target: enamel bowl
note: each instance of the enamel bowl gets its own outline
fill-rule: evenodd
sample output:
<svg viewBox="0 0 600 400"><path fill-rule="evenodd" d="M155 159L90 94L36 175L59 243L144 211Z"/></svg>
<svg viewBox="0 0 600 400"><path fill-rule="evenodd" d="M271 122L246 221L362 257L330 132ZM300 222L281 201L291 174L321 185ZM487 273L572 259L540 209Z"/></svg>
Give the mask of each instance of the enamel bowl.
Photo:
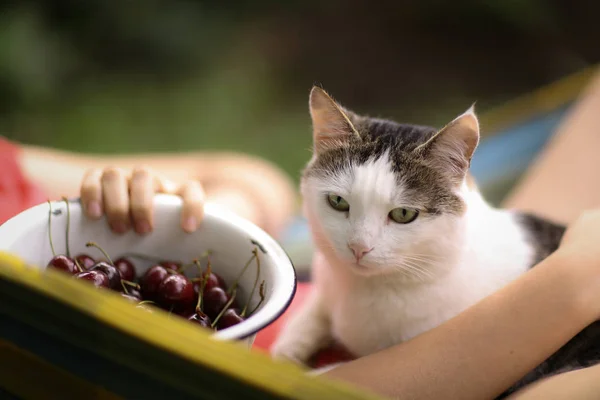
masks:
<svg viewBox="0 0 600 400"><path fill-rule="evenodd" d="M86 253L95 258L102 258L102 254L96 248L88 248L84 245L90 241L97 242L113 259L127 253L137 253L168 260L190 261L199 257L207 250L212 250L211 261L213 271L222 276L227 283L233 282L252 255L252 250L257 247L260 260L260 281L265 280L265 301L249 318L235 326L216 332L213 336L218 339L247 341L248 345L252 344L257 332L274 322L288 307L296 291L296 274L290 259L280 245L269 235L252 223L209 203L205 207L205 216L198 231L191 234L183 232L180 225L181 198L169 195L156 195L154 203L154 230L150 235L141 236L131 231L123 235L118 235L111 232L105 220L93 221L83 215L79 200L70 200L70 227L69 242L71 254ZM24 211L0 226L0 250L14 254L29 264L44 268L52 257L48 236L49 205L44 203ZM65 253L67 217L66 202L52 202L52 234L55 250L59 253ZM256 278L256 265L251 265L240 279L238 293L241 305L246 303ZM138 277L154 264L150 261L131 258L136 266ZM250 310L259 302L260 297L257 289L250 302ZM196 268L188 268L194 272L198 273Z"/></svg>

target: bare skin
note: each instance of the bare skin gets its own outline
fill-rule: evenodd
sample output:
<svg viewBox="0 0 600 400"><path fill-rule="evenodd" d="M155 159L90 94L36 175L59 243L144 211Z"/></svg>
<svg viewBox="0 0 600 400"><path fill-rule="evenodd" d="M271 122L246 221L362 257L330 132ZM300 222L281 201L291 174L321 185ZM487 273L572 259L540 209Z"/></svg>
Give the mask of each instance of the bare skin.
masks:
<svg viewBox="0 0 600 400"><path fill-rule="evenodd" d="M506 207L530 211L563 223L568 223L576 219L582 210L594 208L600 205L600 158L598 154L600 147L600 72L592 81L559 127L553 138L527 172L525 176L504 202Z"/></svg>
<svg viewBox="0 0 600 400"><path fill-rule="evenodd" d="M227 208L252 221L273 235L277 235L293 215L296 207L296 191L290 178L275 166L261 159L234 153L203 153L126 155L122 156L85 155L31 146L21 146L20 163L26 175L44 190L50 198L81 195L88 217L96 219L106 214L113 230L119 234L132 228L142 235L153 229L151 202L154 193L171 193L183 196L184 208L181 224L186 231L194 231L202 220L204 202L211 202ZM127 192L128 188L132 190L130 198Z"/></svg>
<svg viewBox="0 0 600 400"><path fill-rule="evenodd" d="M406 399L489 399L499 394L555 351L587 325L600 317L600 235L600 209L581 214L582 210L596 207L600 202L600 189L593 171L600 171L599 148L596 131L590 128L600 125L600 77L598 77L557 134L553 143L518 187L505 205L524 210L532 210L553 219L570 223L565 239L554 254L518 279L444 324L405 343L348 363L327 372L324 376L369 388L384 396ZM278 204L282 210L291 210L291 206L281 206L281 194L273 195L269 203L237 201L241 198L256 199L262 194L251 192L242 179L233 179L222 185L202 174L228 178L228 163L220 164L215 159L198 163L197 156L177 156L178 167L173 166L174 156L82 159L77 156L61 154L42 157L37 149L30 148L24 163L31 174L49 163L66 174L65 188L73 189L72 182L81 182L82 201L88 206L95 200L102 202L101 211L107 213L114 229L121 222L140 230L140 221L152 220L149 200L157 192L175 193L183 196L187 211L182 221L182 227L191 215L200 223L204 201L211 198L271 227L261 206ZM515 399L585 399L599 396L600 367L561 375L537 383L515 395ZM262 192L272 192L279 178L263 180ZM572 165L566 165L566 161L578 161ZM148 164L149 169L135 167ZM570 173L561 173L564 167Z"/></svg>
<svg viewBox="0 0 600 400"><path fill-rule="evenodd" d="M506 207L535 212L548 218L571 225L561 246L552 256L511 284L444 324L408 342L331 370L325 376L364 386L390 398L417 399L457 398L464 399L487 399L496 396L550 355L591 322L598 318L596 291L600 280L600 253L596 248L600 242L600 209L581 214L586 209L600 206L600 186L598 182L600 139L597 128L600 124L600 74L598 74L554 136L553 140L505 202ZM513 395L512 399L600 399L600 366L556 376L536 383Z"/></svg>

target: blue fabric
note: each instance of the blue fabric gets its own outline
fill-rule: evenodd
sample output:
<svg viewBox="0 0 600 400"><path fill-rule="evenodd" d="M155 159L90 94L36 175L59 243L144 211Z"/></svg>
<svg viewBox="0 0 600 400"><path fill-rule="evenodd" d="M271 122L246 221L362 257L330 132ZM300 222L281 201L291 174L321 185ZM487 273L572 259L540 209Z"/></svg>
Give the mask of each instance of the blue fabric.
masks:
<svg viewBox="0 0 600 400"><path fill-rule="evenodd" d="M482 141L473 158L471 166L471 171L479 185L485 186L510 175L519 175L523 173L552 136L560 122L570 107L570 104L551 112L535 116L520 124L500 131Z"/></svg>

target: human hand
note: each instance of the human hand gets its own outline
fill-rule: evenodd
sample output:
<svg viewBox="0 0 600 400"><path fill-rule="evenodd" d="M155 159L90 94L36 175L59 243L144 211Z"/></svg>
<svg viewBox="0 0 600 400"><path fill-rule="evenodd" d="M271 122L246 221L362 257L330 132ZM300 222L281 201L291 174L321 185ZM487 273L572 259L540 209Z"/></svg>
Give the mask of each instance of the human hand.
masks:
<svg viewBox="0 0 600 400"><path fill-rule="evenodd" d="M575 277L575 284L578 288L579 296L584 304L592 307L595 318L600 317L600 208L585 211L572 223L568 227L564 234L559 247L552 257L558 260L558 264L562 265L568 273L568 277Z"/></svg>
<svg viewBox="0 0 600 400"><path fill-rule="evenodd" d="M586 210L569 226L564 234L559 247L558 252L568 257L572 263L582 263L598 269L598 273L600 276L600 209Z"/></svg>
<svg viewBox="0 0 600 400"><path fill-rule="evenodd" d="M158 193L174 194L182 197L183 201L181 220L181 227L187 232L192 232L196 230L203 217L204 207L204 192L200 182L193 180L188 181L182 184L178 184L160 176L147 167L138 167L130 171L114 167L102 169L90 169L85 175L81 185L81 200L85 215L93 219L98 219L105 215L112 230L116 233L125 233L132 227L139 234L145 234L151 232L153 228L153 196Z"/></svg>

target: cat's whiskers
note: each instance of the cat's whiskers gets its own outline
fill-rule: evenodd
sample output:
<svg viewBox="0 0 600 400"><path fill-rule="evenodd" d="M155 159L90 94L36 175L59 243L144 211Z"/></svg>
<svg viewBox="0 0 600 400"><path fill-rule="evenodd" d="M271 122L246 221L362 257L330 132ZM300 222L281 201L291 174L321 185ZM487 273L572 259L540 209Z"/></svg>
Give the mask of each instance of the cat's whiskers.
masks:
<svg viewBox="0 0 600 400"><path fill-rule="evenodd" d="M402 261L391 264L390 266L396 270L403 273L406 276L410 278L416 279L420 281L425 281L429 280L435 276L432 273L426 269L424 269L419 265L406 260L402 260Z"/></svg>
<svg viewBox="0 0 600 400"><path fill-rule="evenodd" d="M404 255L402 259L413 262L421 266L421 268L428 267L432 267L437 265L441 263L444 259L440 257L441 258L439 258L417 257L412 255Z"/></svg>
<svg viewBox="0 0 600 400"><path fill-rule="evenodd" d="M434 259L441 260L446 258L445 256L433 254L416 253L411 253L411 254L407 256L426 259Z"/></svg>

